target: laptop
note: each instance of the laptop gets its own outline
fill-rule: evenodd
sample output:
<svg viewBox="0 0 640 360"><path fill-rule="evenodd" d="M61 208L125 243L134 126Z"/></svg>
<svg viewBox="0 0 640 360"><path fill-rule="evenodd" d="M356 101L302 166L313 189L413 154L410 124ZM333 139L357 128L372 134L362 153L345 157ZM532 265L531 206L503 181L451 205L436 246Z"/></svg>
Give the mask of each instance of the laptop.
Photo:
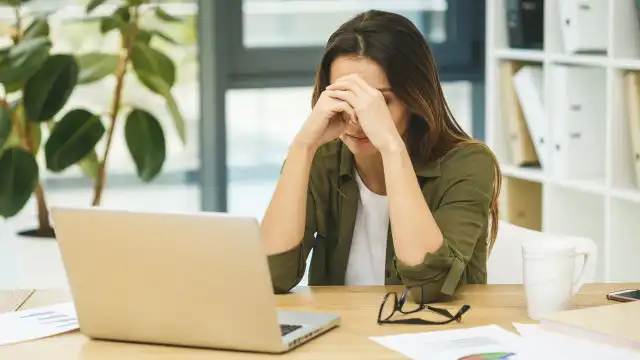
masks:
<svg viewBox="0 0 640 360"><path fill-rule="evenodd" d="M340 325L340 315L327 313L283 311L277 309L266 256L262 248L258 222L254 218L218 213L183 214L85 208L54 207L51 212L62 258L75 305L81 332L90 338L108 340L271 353L286 352Z"/></svg>

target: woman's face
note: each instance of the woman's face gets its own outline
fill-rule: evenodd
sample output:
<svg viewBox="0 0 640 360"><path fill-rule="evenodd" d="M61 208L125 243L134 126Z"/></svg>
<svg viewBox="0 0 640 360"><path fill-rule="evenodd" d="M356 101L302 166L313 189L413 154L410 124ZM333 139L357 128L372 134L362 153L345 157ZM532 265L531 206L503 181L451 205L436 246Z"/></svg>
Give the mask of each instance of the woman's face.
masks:
<svg viewBox="0 0 640 360"><path fill-rule="evenodd" d="M386 75L382 68L375 62L363 57L349 57L343 56L335 59L331 65L330 72L330 82L334 83L340 78L352 74L357 74L372 87L381 91L383 95L388 108L396 128L401 136L403 136L407 128L409 113L406 107L391 91L390 85ZM345 131L340 137L354 155L361 155L374 154L378 151L367 138L361 127L358 126L348 125Z"/></svg>

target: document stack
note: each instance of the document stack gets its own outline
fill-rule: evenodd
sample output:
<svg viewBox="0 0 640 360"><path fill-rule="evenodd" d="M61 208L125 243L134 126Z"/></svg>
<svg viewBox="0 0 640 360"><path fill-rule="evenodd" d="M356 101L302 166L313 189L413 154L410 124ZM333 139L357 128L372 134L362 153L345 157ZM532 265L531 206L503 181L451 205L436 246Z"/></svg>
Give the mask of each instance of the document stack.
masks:
<svg viewBox="0 0 640 360"><path fill-rule="evenodd" d="M606 54L608 46L608 33L601 25L607 23L609 0L561 0L556 2L559 7L560 21L560 25L565 52L570 53L579 53Z"/></svg>
<svg viewBox="0 0 640 360"><path fill-rule="evenodd" d="M547 163L548 153L547 146L549 133L548 126L544 105L543 82L543 71L541 66L531 65L525 65L517 71L513 78L513 82L520 107L524 116L528 131L533 141L536 156L541 167L544 168Z"/></svg>
<svg viewBox="0 0 640 360"><path fill-rule="evenodd" d="M552 68L553 72L551 77L553 93L552 99L553 107L551 118L553 143L552 158L552 172L555 178L571 180L589 180L604 181L605 175L605 139L603 135L606 131L606 105L605 100L606 74L603 69L592 67L573 65L557 65Z"/></svg>
<svg viewBox="0 0 640 360"><path fill-rule="evenodd" d="M509 46L512 48L535 49L542 50L544 41L544 0L506 0L506 21L508 30Z"/></svg>

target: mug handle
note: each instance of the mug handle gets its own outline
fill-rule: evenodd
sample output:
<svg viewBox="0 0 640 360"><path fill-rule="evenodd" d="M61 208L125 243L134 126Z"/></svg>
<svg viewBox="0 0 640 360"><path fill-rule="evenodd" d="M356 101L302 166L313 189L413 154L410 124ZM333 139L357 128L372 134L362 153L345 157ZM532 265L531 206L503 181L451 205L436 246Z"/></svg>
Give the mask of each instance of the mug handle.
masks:
<svg viewBox="0 0 640 360"><path fill-rule="evenodd" d="M574 277L572 294L576 294L584 284L588 278L593 279L595 275L597 262L597 245L592 239L584 237L575 237L571 238L576 244L575 252L576 258L583 255L584 259L577 277Z"/></svg>

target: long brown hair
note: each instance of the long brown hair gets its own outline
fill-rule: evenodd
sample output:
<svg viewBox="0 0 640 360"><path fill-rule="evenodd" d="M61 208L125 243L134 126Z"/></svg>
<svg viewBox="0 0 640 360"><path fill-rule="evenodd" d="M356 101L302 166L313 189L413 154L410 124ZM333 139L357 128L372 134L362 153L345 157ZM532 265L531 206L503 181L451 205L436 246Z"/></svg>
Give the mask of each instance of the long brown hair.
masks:
<svg viewBox="0 0 640 360"><path fill-rule="evenodd" d="M436 64L431 50L424 37L410 20L398 14L375 10L371 10L354 17L339 27L329 38L317 72L311 105L314 106L322 92L330 83L330 66L338 56L362 56L374 61L385 71L394 94L405 104L412 115L407 128L407 146L413 162L419 163L430 162L438 159L454 148L463 144L474 143L484 144L471 138L459 125L452 114L446 101L441 87ZM501 174L497 159L487 147L494 159L495 178L490 206L491 226L489 244L489 253L493 247L497 235L499 215L498 208L498 200L501 184Z"/></svg>

